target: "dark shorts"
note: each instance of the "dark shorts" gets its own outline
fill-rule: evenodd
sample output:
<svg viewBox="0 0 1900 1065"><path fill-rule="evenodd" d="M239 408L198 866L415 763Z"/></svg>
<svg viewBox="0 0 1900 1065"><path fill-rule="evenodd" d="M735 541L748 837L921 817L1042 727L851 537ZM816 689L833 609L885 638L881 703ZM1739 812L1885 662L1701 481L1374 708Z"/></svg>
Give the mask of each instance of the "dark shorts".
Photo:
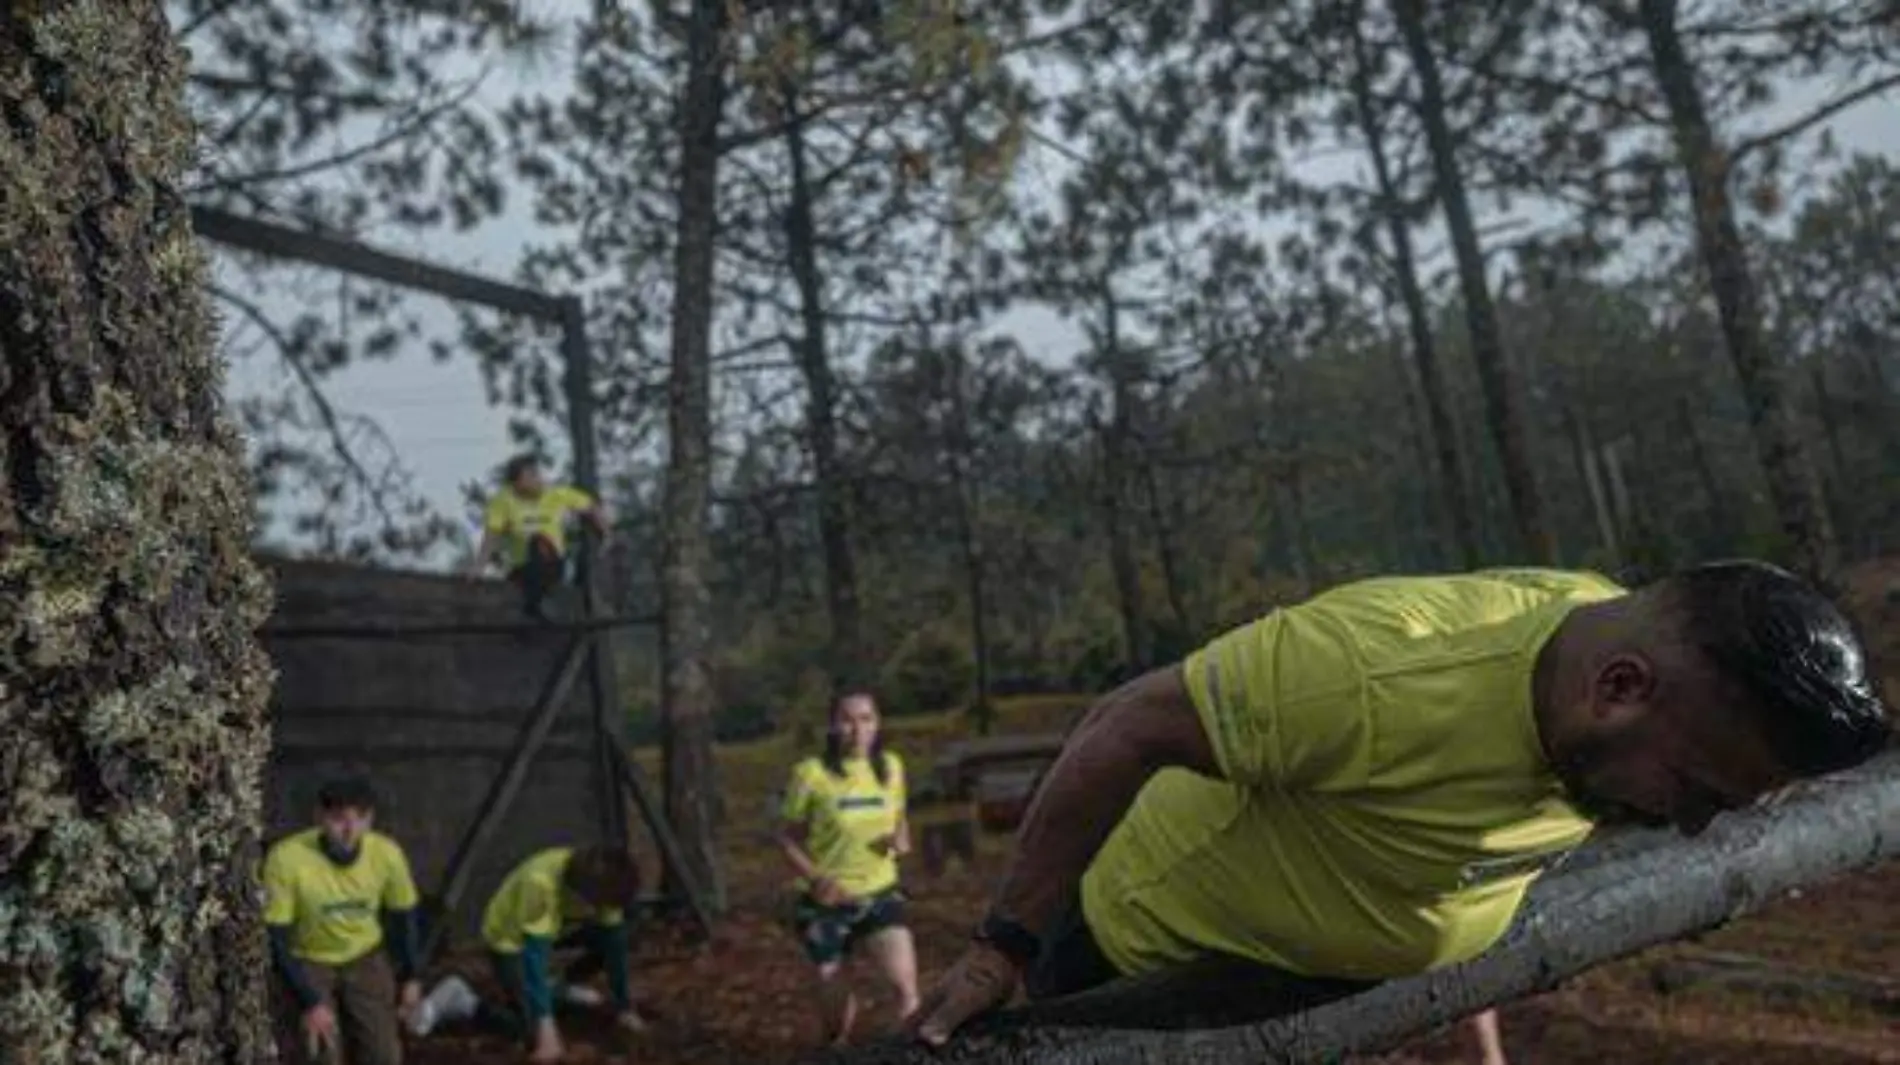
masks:
<svg viewBox="0 0 1900 1065"><path fill-rule="evenodd" d="M1101 951L1085 919L1079 898L1073 896L1045 935L1040 954L1024 973L1024 989L1031 1002L1076 994L1108 984L1122 976Z"/></svg>
<svg viewBox="0 0 1900 1065"><path fill-rule="evenodd" d="M1128 978L1127 991L1097 1005L1069 1004L1078 1007L1065 1014L1048 1013L1049 1020L1086 1026L1107 1023L1120 1027L1167 1029L1227 1026L1283 1016L1371 988L1371 982L1303 976L1278 970L1244 958L1210 955L1175 967L1171 973ZM1045 935L1040 954L1023 975L1027 998L1049 1009L1061 1007L1056 1001L1091 991L1125 979L1101 951L1077 899L1073 898Z"/></svg>
<svg viewBox="0 0 1900 1065"><path fill-rule="evenodd" d="M815 964L822 966L842 961L860 941L881 931L903 925L905 899L900 888L893 887L863 900L842 906L823 906L807 895L802 895L794 902L793 925L808 957Z"/></svg>
<svg viewBox="0 0 1900 1065"><path fill-rule="evenodd" d="M557 588L569 581L568 560L546 536L537 535L531 538L523 561L508 572L508 579L517 585L521 592L524 611L533 616L539 616L545 599Z"/></svg>

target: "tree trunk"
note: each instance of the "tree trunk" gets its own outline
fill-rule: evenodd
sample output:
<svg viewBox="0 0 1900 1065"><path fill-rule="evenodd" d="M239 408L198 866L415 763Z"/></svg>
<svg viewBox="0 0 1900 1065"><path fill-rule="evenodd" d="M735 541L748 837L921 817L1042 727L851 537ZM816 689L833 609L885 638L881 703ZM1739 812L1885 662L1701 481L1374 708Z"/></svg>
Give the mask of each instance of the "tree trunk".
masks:
<svg viewBox="0 0 1900 1065"><path fill-rule="evenodd" d="M1579 476L1583 482L1603 545L1614 565L1620 565L1625 557L1620 524L1613 513L1600 469L1599 454L1592 434L1572 403L1566 402L1563 409L1569 425Z"/></svg>
<svg viewBox="0 0 1900 1065"><path fill-rule="evenodd" d="M1111 394L1111 414L1103 430L1102 507L1109 537L1111 568L1123 617L1124 652L1129 670L1139 672L1149 665L1151 641L1127 501L1129 468L1134 460L1130 440L1133 434L1133 381L1120 346L1118 307L1113 293L1105 288L1103 337Z"/></svg>
<svg viewBox="0 0 1900 1065"><path fill-rule="evenodd" d="M1124 656L1128 669L1137 672L1147 667L1149 655L1149 630L1138 561L1125 507L1124 476L1128 450L1123 442L1126 431L1119 418L1112 418L1102 431L1104 450L1101 505L1108 533L1111 569L1123 620Z"/></svg>
<svg viewBox="0 0 1900 1065"><path fill-rule="evenodd" d="M1428 303L1418 278L1416 262L1403 203L1386 154L1384 138L1370 84L1371 63L1360 28L1358 16L1351 19L1354 50L1352 89L1358 120L1374 170L1378 210L1385 221L1392 250L1395 281L1405 313L1411 347L1430 424L1431 451L1436 461L1440 495L1450 541L1459 565L1467 569L1477 567L1479 556L1472 506L1462 477L1448 388L1436 349Z"/></svg>
<svg viewBox="0 0 1900 1065"><path fill-rule="evenodd" d="M1821 476L1823 499L1831 507L1831 518L1841 544L1851 551L1857 546L1859 521L1853 491L1855 483L1840 434L1841 412L1827 383L1824 360L1816 358L1811 361L1811 373L1816 405L1816 414L1827 444L1829 467Z"/></svg>
<svg viewBox="0 0 1900 1065"><path fill-rule="evenodd" d="M1178 638L1192 631L1189 620L1174 531L1163 497L1163 490L1153 461L1144 449L1138 449L1141 463L1147 514L1156 539L1157 552L1166 595Z"/></svg>
<svg viewBox="0 0 1900 1065"><path fill-rule="evenodd" d="M1723 492L1699 429L1692 404L1688 398L1680 397L1677 403L1677 416L1691 453L1691 458L1707 499L1707 511L1701 524L1702 538L1701 549L1704 554L1713 554L1726 550L1727 539L1732 533L1732 515L1740 512L1738 508L1731 506Z"/></svg>
<svg viewBox="0 0 1900 1065"><path fill-rule="evenodd" d="M0 1004L0 1057L17 1062L143 1061L171 1065L262 1062L270 1053L262 930L255 889L272 669L252 636L270 610L268 585L250 558L251 490L241 445L222 407L206 266L178 186L197 146L184 101L185 62L157 2L65 3L12 4L0 27L0 315L0 647L0 731Z"/></svg>
<svg viewBox="0 0 1900 1065"><path fill-rule="evenodd" d="M1392 0L1392 8L1419 81L1419 112L1428 143L1438 195L1452 241L1473 355L1485 397L1487 420L1497 446L1520 546L1527 561L1539 564L1555 563L1555 545L1537 486L1521 381L1505 350L1486 275L1483 254L1457 158L1457 142L1449 124L1444 89L1426 29L1424 0Z"/></svg>
<svg viewBox="0 0 1900 1065"><path fill-rule="evenodd" d="M785 221L789 265L800 297L801 335L797 343L797 357L807 387L806 437L813 464L819 508L819 525L831 635L829 672L836 691L868 683L860 636L860 613L850 532L849 489L838 457L835 382L829 359L822 276L817 259L813 197L803 127L795 91L788 85L782 94L788 114L784 135L792 183Z"/></svg>
<svg viewBox="0 0 1900 1065"><path fill-rule="evenodd" d="M1883 478L1900 469L1900 405L1888 381L1882 362L1879 334L1870 329L1853 330L1849 345L1860 357L1862 372L1868 390L1866 397L1872 409L1871 430L1878 444ZM1862 548L1867 558L1887 553L1892 529L1896 523L1891 519L1896 503L1894 492L1879 492L1862 501L1862 511L1859 516L1864 538Z"/></svg>
<svg viewBox="0 0 1900 1065"><path fill-rule="evenodd" d="M1305 477L1296 444L1294 450L1290 451L1281 464L1283 475L1280 486L1289 522L1288 529L1296 559L1295 570L1309 595L1329 582L1328 570L1318 557L1307 514L1305 491Z"/></svg>
<svg viewBox="0 0 1900 1065"><path fill-rule="evenodd" d="M1395 556L1408 568L1423 570L1442 568L1448 542L1454 544L1450 553L1458 559L1457 566L1468 569L1475 566L1475 556L1464 557L1462 547L1455 546L1457 535L1435 525L1446 508L1439 505L1444 493L1434 488L1443 470L1434 466L1435 445L1404 344L1380 342L1378 346L1388 354L1395 388L1399 391L1405 414L1405 436L1394 444L1393 468L1413 467L1412 489L1395 502L1392 531L1400 548Z"/></svg>
<svg viewBox="0 0 1900 1065"><path fill-rule="evenodd" d="M711 356L719 126L724 92L720 53L724 6L719 0L692 0L688 33L688 62L680 116L681 149L676 269L668 398L669 443L664 514L662 659L663 750L666 815L680 841L687 869L715 909L722 909L726 893L716 858L717 792L714 753L714 694L709 669L710 640Z"/></svg>
<svg viewBox="0 0 1900 1065"><path fill-rule="evenodd" d="M951 428L950 471L955 503L957 530L966 578L975 690L970 715L979 736L990 733L995 711L990 702L991 675L985 571L986 565L980 529L980 480L974 475L975 449L966 394L967 374L961 345L953 343L949 350L949 391L953 424Z"/></svg>
<svg viewBox="0 0 1900 1065"><path fill-rule="evenodd" d="M841 1065L907 1065L953 1061L960 1065L1145 1065L1166 1062L1266 1062L1301 1065L1390 1050L1420 1033L1489 1007L1541 992L1596 966L1714 927L1779 900L1789 889L1811 886L1900 855L1900 752L1888 752L1864 767L1799 787L1786 802L1725 815L1695 839L1668 833L1607 833L1535 886L1524 912L1498 945L1468 963L1381 985L1355 995L1230 962L1209 962L1124 981L1081 995L1020 1009L972 1024L951 1054L895 1040L813 1058Z"/></svg>
<svg viewBox="0 0 1900 1065"><path fill-rule="evenodd" d="M1771 351L1763 327L1759 295L1729 196L1729 161L1709 122L1694 65L1678 36L1676 0L1639 0L1639 10L1657 82L1669 113L1673 134L1692 196L1698 244L1716 303L1724 337L1749 411L1753 436L1794 568L1814 580L1830 582L1838 566L1838 549L1817 482L1817 473L1801 433L1782 367Z"/></svg>

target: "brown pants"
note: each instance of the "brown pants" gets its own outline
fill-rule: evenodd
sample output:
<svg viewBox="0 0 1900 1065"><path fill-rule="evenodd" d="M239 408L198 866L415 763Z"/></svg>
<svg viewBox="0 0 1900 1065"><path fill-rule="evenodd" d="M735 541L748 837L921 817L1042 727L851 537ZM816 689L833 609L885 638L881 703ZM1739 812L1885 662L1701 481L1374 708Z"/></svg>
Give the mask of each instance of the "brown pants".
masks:
<svg viewBox="0 0 1900 1065"><path fill-rule="evenodd" d="M379 949L355 961L334 967L302 962L310 983L330 1004L336 1016L340 1047L313 1057L305 1041L301 1023L302 1011L294 995L279 982L279 1046L281 1061L309 1065L402 1065L402 1047L397 1014L397 989L394 972L385 953Z"/></svg>

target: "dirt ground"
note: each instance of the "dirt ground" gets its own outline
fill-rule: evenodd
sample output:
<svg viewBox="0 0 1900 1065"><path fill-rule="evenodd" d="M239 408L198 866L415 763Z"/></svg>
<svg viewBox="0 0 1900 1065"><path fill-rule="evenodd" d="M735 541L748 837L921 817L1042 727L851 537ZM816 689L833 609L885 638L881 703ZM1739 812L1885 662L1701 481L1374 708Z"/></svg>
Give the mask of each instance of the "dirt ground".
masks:
<svg viewBox="0 0 1900 1065"><path fill-rule="evenodd" d="M1516 1065L1674 1065L1849 1065L1900 1064L1900 1020L1826 999L1784 1003L1732 992L1692 989L1664 996L1650 988L1653 965L1679 948L1664 948L1588 974L1549 994L1512 1005L1502 1013L1506 1047ZM749 906L725 920L710 943L693 949L675 929L659 930L637 949L636 990L651 1030L626 1041L582 1017L570 1022L570 1061L640 1065L766 1065L797 1060L818 1035L808 1012L807 972L793 938L769 913ZM1900 862L1796 897L1705 938L1701 946L1763 956L1796 967L1900 978ZM983 874L954 869L941 879L914 883L913 922L926 979L955 956L983 898ZM499 1065L524 1060L500 1040L472 1032L444 1032L410 1046L412 1065ZM1361 1060L1362 1065L1446 1065L1477 1061L1455 1029L1425 1037L1399 1052ZM880 996L876 1029L889 1026L889 1001L867 971L856 981L866 996Z"/></svg>
<svg viewBox="0 0 1900 1065"><path fill-rule="evenodd" d="M721 752L731 815L739 824L727 844L734 910L708 943L693 948L676 928L652 927L636 948L635 989L652 1027L624 1042L602 1025L580 1017L568 1023L571 1061L647 1065L768 1065L792 1061L810 1050L818 1032L809 1012L808 971L793 939L773 913L778 869L758 830L777 773L790 764L787 751L769 744ZM1511 1005L1502 1012L1505 1043L1514 1065L1797 1065L1900 1065L1900 1012L1880 1013L1823 995L1791 1001L1697 987L1662 995L1652 984L1656 964L1691 947L1675 944L1593 971L1548 994ZM1701 940L1698 949L1740 952L1804 968L1900 981L1900 862L1797 895ZM954 868L936 880L910 876L911 916L926 984L959 950L999 864L1003 840L985 840L976 869ZM1858 570L1850 596L1893 693L1900 656L1900 559ZM523 1055L495 1037L447 1030L410 1046L411 1065L485 1065L523 1061ZM1455 1028L1422 1037L1399 1052L1360 1060L1363 1065L1446 1065L1477 1061ZM879 1000L866 1034L888 1027L889 1003L868 972L858 974L859 987ZM898 745L917 766L942 736L918 730L906 733ZM1022 715L1044 726L1069 708L1053 706Z"/></svg>

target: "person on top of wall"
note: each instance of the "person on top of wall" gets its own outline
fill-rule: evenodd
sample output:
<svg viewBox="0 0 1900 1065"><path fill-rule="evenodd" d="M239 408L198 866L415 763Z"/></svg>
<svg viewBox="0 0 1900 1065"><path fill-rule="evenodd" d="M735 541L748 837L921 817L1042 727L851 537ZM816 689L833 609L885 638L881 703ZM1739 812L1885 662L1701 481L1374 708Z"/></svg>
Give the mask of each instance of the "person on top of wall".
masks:
<svg viewBox="0 0 1900 1065"><path fill-rule="evenodd" d="M1031 802L1012 859L971 945L926 997L911 1026L924 1042L942 1044L966 1021L1008 1001L1021 982L1033 1000L1066 995L1131 975L1221 955L1275 971L1318 994L1338 994L1467 960L1489 948L1511 924L1535 876L1603 823L1629 822L1698 833L1720 812L1745 807L1795 781L1864 763L1888 745L1894 732L1850 623L1820 592L1776 566L1744 560L1695 566L1629 591L1596 574L1524 569L1365 580L1340 586L1221 635L1179 663L1147 673L1097 701L1066 741Z"/></svg>
<svg viewBox="0 0 1900 1065"><path fill-rule="evenodd" d="M499 548L505 552L508 577L521 589L524 613L536 620L545 620L544 599L565 580L567 560L567 526L570 516L579 516L604 538L609 524L605 509L588 492L568 484L546 484L538 458L520 454L504 466L504 484L486 503L481 540L468 566L470 574L479 574Z"/></svg>
<svg viewBox="0 0 1900 1065"><path fill-rule="evenodd" d="M318 792L314 826L285 837L270 847L263 862L264 916L271 958L280 989L280 1044L285 1060L333 1061L344 1051L350 1065L399 1065L403 1055L398 1023L421 999L417 975L416 889L402 847L373 828L377 800L368 782L350 779L325 783Z"/></svg>
<svg viewBox="0 0 1900 1065"><path fill-rule="evenodd" d="M900 1016L908 1018L918 1004L917 960L912 936L904 923L897 860L912 849L906 812L906 780L902 759L884 747L875 700L865 692L849 692L833 701L824 755L802 760L795 766L781 806L778 843L798 876L794 924L808 959L817 967L820 1014L827 1038L839 1046L848 1040L858 1007L842 976L843 962L860 943L899 995Z"/></svg>
<svg viewBox="0 0 1900 1065"><path fill-rule="evenodd" d="M530 1061L538 1063L560 1061L566 1051L555 1017L555 1003L583 1007L613 1006L620 1027L639 1032L645 1026L631 999L626 910L636 902L640 881L638 865L626 848L599 845L583 848L556 847L537 852L511 871L487 903L481 933L508 1004L503 1012L486 1011L485 1021L504 1027L531 1047ZM553 952L578 947L583 954L566 968L560 986L551 981ZM607 998L581 983L604 969L609 987Z"/></svg>

